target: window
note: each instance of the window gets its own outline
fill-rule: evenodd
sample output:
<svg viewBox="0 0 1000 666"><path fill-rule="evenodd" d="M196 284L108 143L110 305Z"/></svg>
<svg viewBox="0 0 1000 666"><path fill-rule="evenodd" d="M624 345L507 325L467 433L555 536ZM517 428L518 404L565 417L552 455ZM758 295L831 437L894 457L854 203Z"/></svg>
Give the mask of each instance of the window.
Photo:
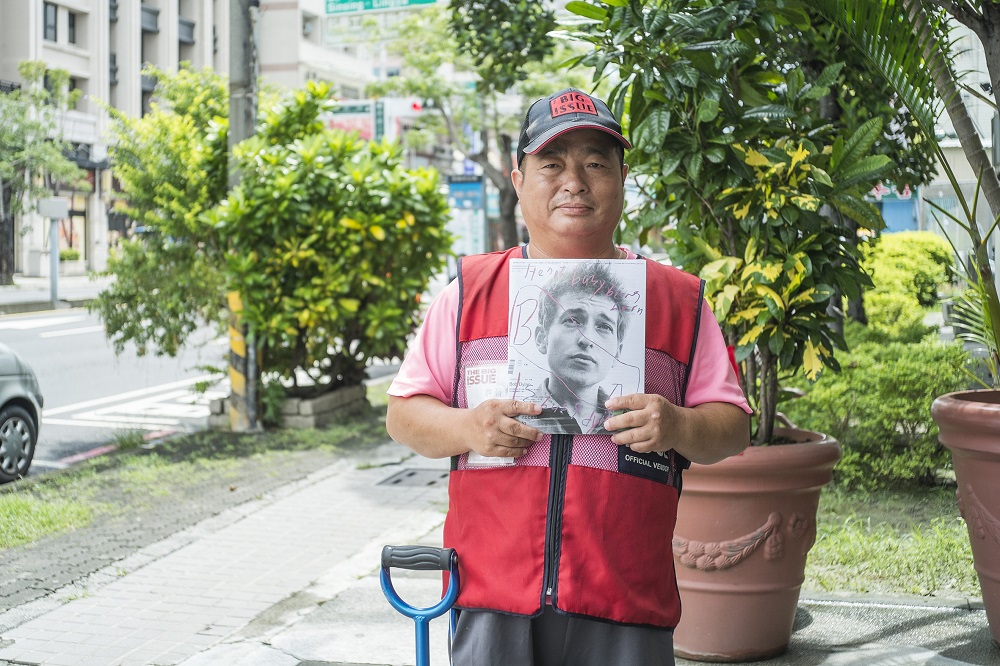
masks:
<svg viewBox="0 0 1000 666"><path fill-rule="evenodd" d="M57 6L53 3L45 2L43 6L44 10L44 39L53 42L57 41Z"/></svg>
<svg viewBox="0 0 1000 666"><path fill-rule="evenodd" d="M77 44L77 13L70 11L68 14L68 42L72 44Z"/></svg>

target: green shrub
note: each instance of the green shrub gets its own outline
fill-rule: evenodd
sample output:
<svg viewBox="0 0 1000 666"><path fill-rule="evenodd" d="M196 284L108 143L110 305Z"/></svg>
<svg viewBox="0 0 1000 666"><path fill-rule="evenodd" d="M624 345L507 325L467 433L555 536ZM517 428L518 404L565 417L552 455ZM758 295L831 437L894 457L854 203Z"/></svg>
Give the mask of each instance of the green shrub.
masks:
<svg viewBox="0 0 1000 666"><path fill-rule="evenodd" d="M865 294L865 309L868 319L867 327L852 321L845 322L845 336L851 349L864 342L881 343L899 342L904 343L916 343L936 330L934 326L929 326L923 323L926 312L914 296L908 293L884 290L875 290Z"/></svg>
<svg viewBox="0 0 1000 666"><path fill-rule="evenodd" d="M59 255L59 261L77 261L80 257L80 253L77 249L73 248L66 248L60 250Z"/></svg>
<svg viewBox="0 0 1000 666"><path fill-rule="evenodd" d="M226 265L232 288L238 288L243 298L243 317L261 345L260 370L293 385L288 392L299 395L361 384L368 359L402 357L419 312L419 299L432 275L443 266L452 241L445 227L450 211L435 170L406 168L398 145L363 141L356 135L325 128L319 118L335 105L329 98L329 86L311 83L268 112L254 135L233 149L241 179L224 202L207 216L232 246ZM308 374L313 381L299 383L300 371Z"/></svg>
<svg viewBox="0 0 1000 666"><path fill-rule="evenodd" d="M913 231L885 234L864 248L864 265L872 274L875 290L909 294L915 297L921 306L928 307L936 304L939 285L948 281L948 268L952 263L952 250L947 241L935 233L924 231Z"/></svg>
<svg viewBox="0 0 1000 666"><path fill-rule="evenodd" d="M787 403L786 414L799 427L825 432L840 441L844 453L835 470L837 482L846 486L870 489L910 484L928 484L933 482L938 471L950 465L950 455L938 442L938 431L929 413L933 399L944 393L965 388L968 379L962 370L968 356L959 344L943 344L931 338L918 343L861 344L847 356L839 374L825 372L816 383L805 389L805 396Z"/></svg>

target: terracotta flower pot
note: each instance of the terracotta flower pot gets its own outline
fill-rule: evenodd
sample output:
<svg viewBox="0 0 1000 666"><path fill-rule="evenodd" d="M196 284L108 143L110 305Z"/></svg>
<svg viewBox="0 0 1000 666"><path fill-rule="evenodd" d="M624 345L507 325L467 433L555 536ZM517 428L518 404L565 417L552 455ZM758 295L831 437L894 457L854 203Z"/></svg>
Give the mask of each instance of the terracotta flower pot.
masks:
<svg viewBox="0 0 1000 666"><path fill-rule="evenodd" d="M831 481L833 467L842 455L838 441L811 431L777 429L776 434L801 443L749 448L742 454L710 466L694 465L684 475L673 549L683 614L674 635L675 654L689 659L720 662L762 659L784 653L790 641L807 554L815 541L817 507L822 487Z"/></svg>
<svg viewBox="0 0 1000 666"><path fill-rule="evenodd" d="M932 405L932 417L940 429L939 440L951 451L958 487L956 493L961 514L967 523L976 571L980 582L987 619L994 642L1000 647L1000 389L951 393L937 398Z"/></svg>

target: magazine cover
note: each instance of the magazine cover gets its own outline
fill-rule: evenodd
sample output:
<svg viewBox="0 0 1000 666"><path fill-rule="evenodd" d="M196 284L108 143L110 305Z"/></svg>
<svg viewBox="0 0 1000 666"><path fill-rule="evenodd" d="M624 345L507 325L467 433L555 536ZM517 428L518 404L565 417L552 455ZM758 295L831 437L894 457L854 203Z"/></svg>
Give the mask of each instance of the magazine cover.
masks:
<svg viewBox="0 0 1000 666"><path fill-rule="evenodd" d="M603 424L610 414L603 405L611 397L644 391L646 265L643 260L513 259L510 266L510 292L508 320L508 397L540 404L543 409L541 415L518 417L525 423L549 434L606 434Z"/></svg>

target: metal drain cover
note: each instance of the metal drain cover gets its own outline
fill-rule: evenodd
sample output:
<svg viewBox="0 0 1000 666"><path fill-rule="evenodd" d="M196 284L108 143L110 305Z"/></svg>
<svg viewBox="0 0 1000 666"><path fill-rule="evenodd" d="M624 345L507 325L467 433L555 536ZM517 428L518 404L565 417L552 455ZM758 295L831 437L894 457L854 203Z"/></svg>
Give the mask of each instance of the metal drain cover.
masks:
<svg viewBox="0 0 1000 666"><path fill-rule="evenodd" d="M450 471L445 470L423 469L414 469L405 469L377 483L377 485L423 487L439 485L446 485Z"/></svg>

